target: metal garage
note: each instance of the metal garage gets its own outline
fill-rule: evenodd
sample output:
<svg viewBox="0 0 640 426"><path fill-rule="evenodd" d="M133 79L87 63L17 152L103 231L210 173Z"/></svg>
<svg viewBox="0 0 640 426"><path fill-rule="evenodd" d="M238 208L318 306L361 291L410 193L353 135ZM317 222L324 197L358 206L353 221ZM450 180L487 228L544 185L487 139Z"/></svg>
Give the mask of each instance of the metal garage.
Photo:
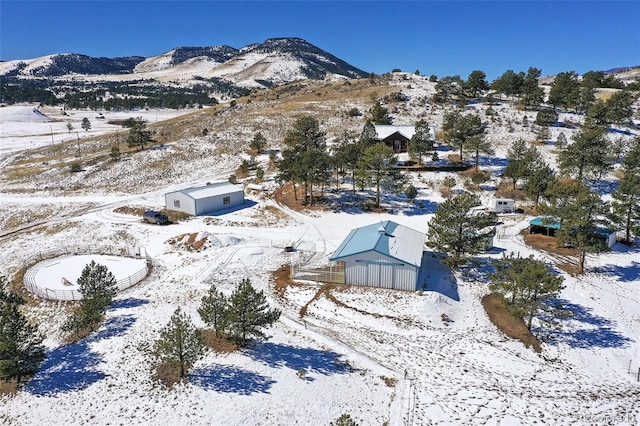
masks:
<svg viewBox="0 0 640 426"><path fill-rule="evenodd" d="M413 291L417 289L426 235L420 232L391 221L386 221L354 229L346 238L331 257L330 261L343 262L346 284Z"/></svg>
<svg viewBox="0 0 640 426"><path fill-rule="evenodd" d="M165 201L166 209L171 210L184 212L196 216L227 209L244 204L244 191L242 187L226 182L179 190L165 194Z"/></svg>

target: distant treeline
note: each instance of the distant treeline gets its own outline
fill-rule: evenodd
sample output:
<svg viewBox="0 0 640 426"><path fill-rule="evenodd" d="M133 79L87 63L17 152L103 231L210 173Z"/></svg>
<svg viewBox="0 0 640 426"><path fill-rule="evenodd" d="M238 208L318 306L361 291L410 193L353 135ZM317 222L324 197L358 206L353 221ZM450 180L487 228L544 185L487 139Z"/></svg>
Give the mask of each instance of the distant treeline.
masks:
<svg viewBox="0 0 640 426"><path fill-rule="evenodd" d="M143 108L167 108L176 109L190 107L217 105L218 99L212 95L215 94L231 97L241 96L249 92L245 89L239 88L229 82L218 79L203 79L203 83L187 87L180 87L163 85L146 81L129 81L124 83L110 82L103 82L88 85L85 81L74 81L27 80L9 77L0 83L0 102L7 104L26 102L55 106L64 106L72 109L83 108L111 110L129 110Z"/></svg>

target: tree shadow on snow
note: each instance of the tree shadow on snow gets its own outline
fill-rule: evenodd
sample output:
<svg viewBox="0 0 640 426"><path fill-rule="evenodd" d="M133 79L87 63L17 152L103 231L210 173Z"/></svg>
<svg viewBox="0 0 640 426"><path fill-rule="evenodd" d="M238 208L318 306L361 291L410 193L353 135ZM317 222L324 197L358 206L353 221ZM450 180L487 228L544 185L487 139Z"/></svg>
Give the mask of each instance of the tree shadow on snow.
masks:
<svg viewBox="0 0 640 426"><path fill-rule="evenodd" d="M242 395L250 395L256 393L268 393L275 381L269 378L256 373L240 369L234 366L216 365L205 368L199 368L194 370L190 375L190 382L203 388L209 390L226 393L236 393Z"/></svg>
<svg viewBox="0 0 640 426"><path fill-rule="evenodd" d="M588 184L589 188L594 192L603 195L610 194L614 193L617 189L619 183L618 181L600 180L595 180Z"/></svg>
<svg viewBox="0 0 640 426"><path fill-rule="evenodd" d="M441 263L441 255L437 253L425 251L423 255L418 283L419 287L421 286L423 291L439 293L455 301L460 301L460 297L458 293L458 289L457 280L449 268Z"/></svg>
<svg viewBox="0 0 640 426"><path fill-rule="evenodd" d="M558 329L552 329L546 328L536 330L534 334L539 334L544 335L544 340L550 344L566 344L573 348L585 349L597 347L602 348L626 347L632 340L624 336L613 328L614 324L610 319L595 315L591 309L578 304L575 304L563 299L555 299L549 302L555 305L560 305L572 314L567 318L560 319ZM549 321L553 318L545 318Z"/></svg>
<svg viewBox="0 0 640 426"><path fill-rule="evenodd" d="M130 315L121 315L107 320L98 332L76 343L61 346L47 353L47 358L41 366L39 371L27 385L26 390L35 395L52 395L63 392L82 390L106 377L106 374L99 370L102 359L100 354L92 351L90 345L95 342L122 334L132 326L136 319Z"/></svg>
<svg viewBox="0 0 640 426"><path fill-rule="evenodd" d="M346 361L342 359L342 355L334 352L309 348L305 348L267 342L259 342L253 347L245 351L246 355L258 362L261 362L273 368L280 368L285 367L296 371L303 370L308 374L315 373L324 375L341 374L345 374L354 371Z"/></svg>
<svg viewBox="0 0 640 426"><path fill-rule="evenodd" d="M634 261L630 265L622 266L612 264L599 266L596 269L597 272L612 276L618 281L627 282L637 281L640 280L640 262Z"/></svg>
<svg viewBox="0 0 640 426"><path fill-rule="evenodd" d="M109 310L123 309L137 307L148 304L150 302L145 299L131 298L124 299L114 300L110 306Z"/></svg>

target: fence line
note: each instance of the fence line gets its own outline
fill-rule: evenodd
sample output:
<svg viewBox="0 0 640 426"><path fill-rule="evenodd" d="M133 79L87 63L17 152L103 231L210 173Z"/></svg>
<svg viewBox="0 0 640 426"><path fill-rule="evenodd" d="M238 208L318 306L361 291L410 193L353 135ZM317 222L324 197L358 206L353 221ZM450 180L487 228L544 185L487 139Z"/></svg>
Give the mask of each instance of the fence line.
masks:
<svg viewBox="0 0 640 426"><path fill-rule="evenodd" d="M149 271L149 267L152 261L145 249L141 247L123 247L119 248L111 247L75 246L66 246L58 249L47 251L43 251L29 257L25 262L25 267L32 265L26 272L23 279L24 286L37 296L52 300L67 301L73 301L82 299L81 293L76 290L56 290L48 288L44 286L38 286L35 280L35 276L40 268L39 263L45 260L67 255L83 255L90 254L119 256L146 260L145 266L135 273L128 277L117 281L116 284L117 291L121 291L127 289L136 284L146 277Z"/></svg>
<svg viewBox="0 0 640 426"><path fill-rule="evenodd" d="M293 264L290 265L290 276L296 278L304 280L327 283L331 283L344 284L345 278L344 264L340 263L335 264L330 264L329 266L317 267L300 267Z"/></svg>

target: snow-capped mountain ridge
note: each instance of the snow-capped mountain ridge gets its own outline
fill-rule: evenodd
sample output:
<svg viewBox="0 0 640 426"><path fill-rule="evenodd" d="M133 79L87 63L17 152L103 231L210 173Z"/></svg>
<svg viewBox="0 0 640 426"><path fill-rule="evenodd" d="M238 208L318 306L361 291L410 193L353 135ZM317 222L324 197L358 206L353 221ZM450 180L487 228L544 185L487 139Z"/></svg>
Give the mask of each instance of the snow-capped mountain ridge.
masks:
<svg viewBox="0 0 640 426"><path fill-rule="evenodd" d="M197 76L203 78L220 77L248 86L255 86L257 81L264 81L276 84L304 78L319 79L335 74L350 78L366 77L367 73L300 38L271 38L260 44L254 43L238 49L225 45L205 47L177 47L159 55L147 58L135 56L123 58L95 58L84 55L65 53L27 60L11 61L0 63L0 75L22 78L45 77L62 77L66 75L104 75L107 80L109 75L119 75L118 80L122 80L122 75L131 75L132 79L148 77L162 81L173 80L190 80ZM272 68L277 64L278 72L274 72ZM188 69L194 64L193 73ZM263 66L263 63L270 64L274 66Z"/></svg>

